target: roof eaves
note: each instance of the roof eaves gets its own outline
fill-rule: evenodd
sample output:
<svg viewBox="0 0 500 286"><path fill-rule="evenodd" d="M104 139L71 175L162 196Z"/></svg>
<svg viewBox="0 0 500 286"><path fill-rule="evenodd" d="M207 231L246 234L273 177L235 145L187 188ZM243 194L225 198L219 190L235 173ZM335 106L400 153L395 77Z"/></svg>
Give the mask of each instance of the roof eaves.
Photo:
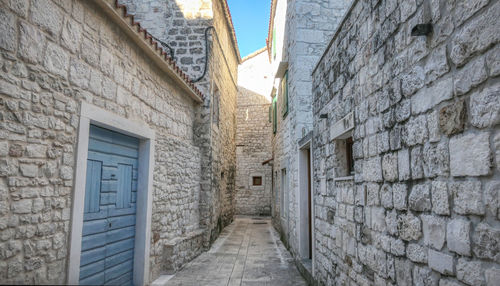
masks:
<svg viewBox="0 0 500 286"><path fill-rule="evenodd" d="M230 10L228 5L227 0L220 1L223 3L225 13L224 13L229 26L231 31L231 37L237 57L239 63L243 62L240 54L237 40L235 31L234 26L231 15Z"/></svg>
<svg viewBox="0 0 500 286"><path fill-rule="evenodd" d="M183 89L187 91L191 98L198 102L203 102L204 96L191 80L179 67L175 62L165 51L158 42L154 40L150 33L145 29L141 27L140 23L134 20L134 16L127 13L127 7L118 3L118 0L94 0L95 3L101 7L108 16L130 36L135 40L136 44L141 48L165 71L176 81L182 85Z"/></svg>
<svg viewBox="0 0 500 286"><path fill-rule="evenodd" d="M252 53L248 55L243 58L242 57L242 62L240 63L242 63L250 59L255 57L263 52L267 50L267 47L264 47L260 49L255 51Z"/></svg>

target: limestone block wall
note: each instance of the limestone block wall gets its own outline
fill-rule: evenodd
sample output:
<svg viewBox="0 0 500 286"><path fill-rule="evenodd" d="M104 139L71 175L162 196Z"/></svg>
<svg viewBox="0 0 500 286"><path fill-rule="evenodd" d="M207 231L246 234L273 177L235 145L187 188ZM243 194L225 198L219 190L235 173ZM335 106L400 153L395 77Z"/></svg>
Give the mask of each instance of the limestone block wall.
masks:
<svg viewBox="0 0 500 286"><path fill-rule="evenodd" d="M0 282L8 284L66 284L69 242L69 232L71 228L72 194L74 186L77 133L81 102L87 102L117 115L145 124L156 131L156 139L152 225L151 229L150 279L154 280L163 271L162 264L165 258L164 246L176 238L196 238L199 227L199 202L201 167L201 152L194 139L196 104L117 26L91 1L61 1L38 0L34 1L0 1L0 67L2 71L0 75Z"/></svg>
<svg viewBox="0 0 500 286"><path fill-rule="evenodd" d="M135 15L135 19L154 36L165 42L174 49L174 58L177 64L193 79L199 79L203 74L206 60L208 60L207 70L203 78L196 83L197 87L205 94L205 101L201 106L197 107L195 121L194 138L201 151L201 192L199 197L200 205L200 225L207 230L204 237L204 246L208 247L211 241L215 240L223 227L231 222L234 211L234 200L236 161L236 149L235 145L236 123L237 70L239 59L232 37L232 25L229 21L226 12L225 0L210 0L188 1L169 0L165 1L155 0L118 0L127 6L129 12ZM214 103L213 94L217 88L220 95L220 115L219 126L213 122ZM205 33L208 27L215 27L208 31L208 41L205 43ZM208 45L208 59L204 56Z"/></svg>
<svg viewBox="0 0 500 286"><path fill-rule="evenodd" d="M288 194L288 216L283 216L280 212L280 194L275 196L276 209L274 222L277 227L282 229L282 237L289 243L292 254L297 255L299 247L298 229L299 219L298 209L299 203L297 194L299 193L299 149L298 142L313 129L312 110L312 79L311 75L313 68L326 48L330 39L351 1L347 0L338 1L334 0L311 1L307 0L286 1L286 16L283 40L283 61L288 62L288 79L289 85L288 89L289 105L288 115L283 118L281 111L283 107L278 103L278 131L273 139L275 190L281 190L281 170L287 168L288 184L285 189Z"/></svg>
<svg viewBox="0 0 500 286"><path fill-rule="evenodd" d="M272 150L270 133L272 132L272 126L269 117L270 100L268 95L272 86L272 79L270 75L270 66L267 51L263 49L256 52L243 62L238 69L237 132L236 136L237 160L235 210L237 214L252 215L271 215L272 167L268 164L263 165L262 163L272 158ZM262 186L253 186L253 179L254 175L262 178Z"/></svg>
<svg viewBox="0 0 500 286"><path fill-rule="evenodd" d="M320 285L342 284L377 285L497 285L500 278L499 250L500 236L499 192L500 188L500 132L499 37L500 1L450 1L404 0L360 1L355 1L313 74L314 114L314 194L316 209L314 275ZM339 181L337 170L343 159L336 155L341 143L330 137L330 127L353 110L354 114L353 148L355 176L351 179ZM420 23L432 23L433 32L427 36L411 36L411 30ZM328 119L320 119L320 114L328 114Z"/></svg>

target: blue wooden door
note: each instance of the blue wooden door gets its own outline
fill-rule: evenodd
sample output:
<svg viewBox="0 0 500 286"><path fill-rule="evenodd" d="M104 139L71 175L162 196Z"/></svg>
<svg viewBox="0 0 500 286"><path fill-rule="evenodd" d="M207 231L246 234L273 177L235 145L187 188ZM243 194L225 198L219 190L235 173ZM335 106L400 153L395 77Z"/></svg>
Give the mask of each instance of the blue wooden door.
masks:
<svg viewBox="0 0 500 286"><path fill-rule="evenodd" d="M87 166L81 258L80 263L80 275L79 282L83 285L132 285L133 271L136 213L138 153L139 139L91 125L90 132Z"/></svg>

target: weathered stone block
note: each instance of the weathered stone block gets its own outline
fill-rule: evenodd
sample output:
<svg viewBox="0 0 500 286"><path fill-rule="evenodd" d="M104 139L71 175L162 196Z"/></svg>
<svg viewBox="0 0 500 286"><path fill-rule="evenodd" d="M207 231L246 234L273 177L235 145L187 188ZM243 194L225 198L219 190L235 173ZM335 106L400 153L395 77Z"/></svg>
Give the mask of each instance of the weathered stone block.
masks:
<svg viewBox="0 0 500 286"><path fill-rule="evenodd" d="M432 184L431 188L432 194L432 211L437 214L440 215L449 215L450 213L449 208L449 204L448 189L447 182L443 181L433 181Z"/></svg>
<svg viewBox="0 0 500 286"><path fill-rule="evenodd" d="M441 137L441 135L439 129L439 114L437 110L433 111L427 115L427 120L429 135L429 142L439 142Z"/></svg>
<svg viewBox="0 0 500 286"><path fill-rule="evenodd" d="M493 138L493 141L495 153L496 162L497 170L500 170L500 131L497 131Z"/></svg>
<svg viewBox="0 0 500 286"><path fill-rule="evenodd" d="M413 187L410 194L410 195L408 199L409 204L409 208L412 210L419 211L429 211L431 210L431 206L430 187L428 184L418 184L414 186Z"/></svg>
<svg viewBox="0 0 500 286"><path fill-rule="evenodd" d="M420 89L416 94L411 97L411 104L412 114L418 114L426 111L432 108L438 104L444 101L452 98L453 94L453 81L451 77L439 80L430 87Z"/></svg>
<svg viewBox="0 0 500 286"><path fill-rule="evenodd" d="M45 36L38 29L31 25L25 22L20 22L19 27L20 34L19 39L20 40L18 53L20 57L30 63L36 64L42 61L43 49L45 45Z"/></svg>
<svg viewBox="0 0 500 286"><path fill-rule="evenodd" d="M493 126L500 122L500 84L497 84L476 92L471 95L470 100L470 106L471 124L476 127L483 128Z"/></svg>
<svg viewBox="0 0 500 286"><path fill-rule="evenodd" d="M399 151L398 152L398 171L399 179L400 181L404 181L410 179L410 158L408 149L404 149Z"/></svg>
<svg viewBox="0 0 500 286"><path fill-rule="evenodd" d="M439 125L441 132L449 136L455 134L462 132L464 129L466 118L466 107L464 99L456 102L442 108L439 113Z"/></svg>
<svg viewBox="0 0 500 286"><path fill-rule="evenodd" d="M387 230L388 232L393 235L397 235L398 233L398 224L397 213L394 209L393 211L388 212L387 210L385 219Z"/></svg>
<svg viewBox="0 0 500 286"><path fill-rule="evenodd" d="M444 253L429 249L428 254L428 263L430 268L442 274L449 275L453 275L454 273L454 263L453 256L445 254Z"/></svg>
<svg viewBox="0 0 500 286"><path fill-rule="evenodd" d="M426 83L432 82L449 71L449 66L447 61L446 50L446 46L442 45L434 50L429 57L425 66L426 79Z"/></svg>
<svg viewBox="0 0 500 286"><path fill-rule="evenodd" d="M24 200L14 201L11 204L11 209L13 213L18 214L26 214L31 213L32 209L32 200L28 199L22 199Z"/></svg>
<svg viewBox="0 0 500 286"><path fill-rule="evenodd" d="M487 75L484 57L480 57L464 66L463 68L456 73L455 78L454 84L455 90L455 94L460 95L467 93L472 88L477 86L481 83L487 79Z"/></svg>
<svg viewBox="0 0 500 286"><path fill-rule="evenodd" d="M413 271L413 281L414 285L437 285L440 276L427 267L417 266L416 265Z"/></svg>
<svg viewBox="0 0 500 286"><path fill-rule="evenodd" d="M463 255L470 256L471 247L470 244L470 235L469 237L471 225L470 221L462 219L455 219L448 222L446 235L447 239L447 245L449 250L457 253Z"/></svg>
<svg viewBox="0 0 500 286"><path fill-rule="evenodd" d="M383 176L386 181L395 182L398 178L398 160L397 153L391 153L383 156L382 163L382 168Z"/></svg>
<svg viewBox="0 0 500 286"><path fill-rule="evenodd" d="M493 267L485 270L485 274L486 286L496 286L497 284L500 280L500 268Z"/></svg>
<svg viewBox="0 0 500 286"><path fill-rule="evenodd" d="M382 181L382 173L381 162L381 158L377 156L377 157L370 158L364 161L363 164L363 178L365 181L374 182L378 182Z"/></svg>
<svg viewBox="0 0 500 286"><path fill-rule="evenodd" d="M400 215L398 219L398 229L400 236L401 239L409 241L412 240L417 240L421 237L422 233L421 226L421 222L419 218L410 213Z"/></svg>
<svg viewBox="0 0 500 286"><path fill-rule="evenodd" d="M407 185L405 184L394 184L392 189L393 193L393 204L395 209L401 210L405 210L407 207Z"/></svg>
<svg viewBox="0 0 500 286"><path fill-rule="evenodd" d="M413 146L417 144L422 144L426 141L428 137L427 122L425 115L421 115L416 117L411 117L405 125L405 127L403 130L403 139L407 146Z"/></svg>
<svg viewBox="0 0 500 286"><path fill-rule="evenodd" d="M458 1L454 11L454 17L456 26L460 25L469 18L480 9L486 5L488 4L489 0L468 0L466 1Z"/></svg>
<svg viewBox="0 0 500 286"><path fill-rule="evenodd" d="M477 181L466 181L464 182L453 182L449 184L449 188L453 195L454 207L454 211L460 214L468 215L469 214L475 214L480 215L484 214L485 209L482 198L481 182Z"/></svg>
<svg viewBox="0 0 500 286"><path fill-rule="evenodd" d="M62 29L61 38L61 45L65 47L71 51L73 53L77 53L75 52L79 51L80 45L80 40L82 32L82 28L80 24L72 19L68 18L65 23ZM99 54L98 52L97 57Z"/></svg>
<svg viewBox="0 0 500 286"><path fill-rule="evenodd" d="M411 165L410 163L411 169L411 173L412 179L418 179L423 178L424 174L423 169L423 165L422 148L419 146L412 148L411 153L410 159Z"/></svg>
<svg viewBox="0 0 500 286"><path fill-rule="evenodd" d="M425 144L423 151L423 168L425 177L432 178L438 176L447 176L449 172L449 164L448 147L446 142L441 142L437 144Z"/></svg>
<svg viewBox="0 0 500 286"><path fill-rule="evenodd" d="M88 87L88 85L90 77L90 68L84 63L76 59L73 59L71 64L70 67L70 82L79 87L86 88Z"/></svg>
<svg viewBox="0 0 500 286"><path fill-rule="evenodd" d="M451 175L456 177L459 176L480 176L489 174L491 165L491 159L489 139L489 133L485 132L475 134L471 133L460 136L456 136L450 139L449 145L450 157L450 163Z"/></svg>
<svg viewBox="0 0 500 286"><path fill-rule="evenodd" d="M412 285L412 275L413 263L404 258L396 258L394 262L395 267L396 281L398 285L408 285L406 286Z"/></svg>
<svg viewBox="0 0 500 286"><path fill-rule="evenodd" d="M441 250L445 242L446 234L446 223L444 219L436 216L425 215L422 216L424 240L425 245L431 246L437 250Z"/></svg>
<svg viewBox="0 0 500 286"><path fill-rule="evenodd" d="M39 145L31 144L26 146L26 155L31 158L45 158L46 156L47 147L43 145Z"/></svg>
<svg viewBox="0 0 500 286"><path fill-rule="evenodd" d="M479 261L468 261L464 258L460 258L457 263L456 270L457 274L457 279L469 285L484 285L484 277L482 269L482 263Z"/></svg>
<svg viewBox="0 0 500 286"><path fill-rule="evenodd" d="M393 207L393 198L392 189L391 185L387 184L385 184L381 187L380 192L380 199L382 206L389 209Z"/></svg>
<svg viewBox="0 0 500 286"><path fill-rule="evenodd" d="M69 66L69 57L66 52L61 48L55 44L48 42L47 49L45 54L44 65L46 69L50 72L65 78L67 77L68 70Z"/></svg>
<svg viewBox="0 0 500 286"><path fill-rule="evenodd" d="M7 9L3 8L0 11L0 19L3 19L0 22L0 48L10 51L15 51L17 44L16 22L16 18L14 14L10 13Z"/></svg>
<svg viewBox="0 0 500 286"><path fill-rule="evenodd" d="M52 1L46 0L42 0L33 2L30 11L30 18L34 23L47 30L51 36L56 37L61 34L60 33L63 22L64 17L62 11Z"/></svg>
<svg viewBox="0 0 500 286"><path fill-rule="evenodd" d="M409 243L407 247L406 252L408 259L409 259L414 262L421 263L427 263L427 252L428 254L427 248L415 243Z"/></svg>
<svg viewBox="0 0 500 286"><path fill-rule="evenodd" d="M9 152L9 143L7 141L4 141L0 142L0 156L3 157L7 156Z"/></svg>
<svg viewBox="0 0 500 286"><path fill-rule="evenodd" d="M20 170L22 175L26 177L37 177L38 175L38 166L34 164L20 164Z"/></svg>
<svg viewBox="0 0 500 286"><path fill-rule="evenodd" d="M473 242L473 251L476 256L481 258L490 259L500 264L500 247L499 249L500 241L500 230L485 223L480 223L476 228L473 234L472 240Z"/></svg>
<svg viewBox="0 0 500 286"><path fill-rule="evenodd" d="M498 45L494 48L487 54L486 59L486 63L489 69L489 73L491 77L492 77L500 75L500 47Z"/></svg>
<svg viewBox="0 0 500 286"><path fill-rule="evenodd" d="M425 74L423 68L419 66L415 66L410 72L402 77L402 88L401 88L403 96L409 96L411 95L424 86Z"/></svg>
<svg viewBox="0 0 500 286"><path fill-rule="evenodd" d="M452 40L450 58L457 65L462 65L469 59L471 55L484 49L494 43L499 41L500 35L495 29L500 25L500 19L498 16L498 12L500 9L500 3L497 2L484 13L482 13L480 17L476 17L461 27L455 34Z"/></svg>

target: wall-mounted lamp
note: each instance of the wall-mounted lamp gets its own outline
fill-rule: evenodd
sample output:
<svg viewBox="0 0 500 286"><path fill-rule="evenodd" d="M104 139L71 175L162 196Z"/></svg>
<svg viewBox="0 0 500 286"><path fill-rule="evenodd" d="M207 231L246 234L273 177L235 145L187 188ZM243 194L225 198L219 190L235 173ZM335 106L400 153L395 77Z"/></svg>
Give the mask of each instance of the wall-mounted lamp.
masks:
<svg viewBox="0 0 500 286"><path fill-rule="evenodd" d="M427 23L425 24L418 24L413 27L411 31L411 36L426 36L433 32L432 24L431 23Z"/></svg>
<svg viewBox="0 0 500 286"><path fill-rule="evenodd" d="M327 119L328 118L328 114L324 113L326 114L322 114L318 117L321 119Z"/></svg>

